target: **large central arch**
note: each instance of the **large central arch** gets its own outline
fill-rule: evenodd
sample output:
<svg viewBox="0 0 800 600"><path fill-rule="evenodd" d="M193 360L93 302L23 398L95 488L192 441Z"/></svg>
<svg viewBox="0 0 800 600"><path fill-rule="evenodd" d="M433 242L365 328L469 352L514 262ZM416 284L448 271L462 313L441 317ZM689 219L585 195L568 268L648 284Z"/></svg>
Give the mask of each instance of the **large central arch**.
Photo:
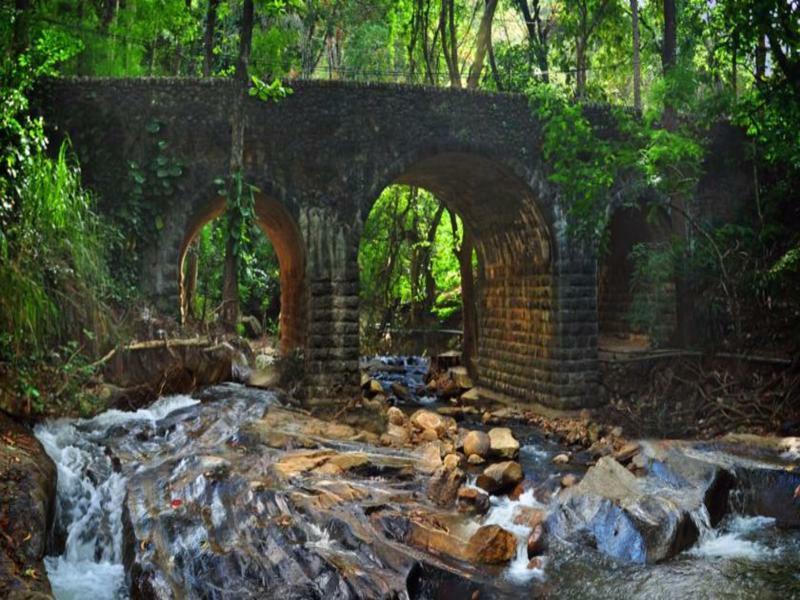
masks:
<svg viewBox="0 0 800 600"><path fill-rule="evenodd" d="M281 311L280 316L280 349L284 354L303 347L306 339L305 252L301 234L293 218L281 203L261 193L256 193L254 200L256 222L273 245L279 262ZM204 225L224 213L226 205L224 197L218 196L200 207L189 221L179 250L178 287L182 300L184 293L184 271L183 266L190 243Z"/></svg>
<svg viewBox="0 0 800 600"><path fill-rule="evenodd" d="M535 174L527 176L499 158L472 151L447 151L428 152L397 163L377 180L361 204L359 221L363 223L381 191L390 184L407 184L427 189L461 217L474 239L481 271L477 291L479 311L477 355L475 365L479 384L490 390L517 398L567 406L585 402L585 389L569 388L579 378L561 369L559 361L564 353L564 316L559 309L559 278L565 263L560 261L558 241L564 238L557 229L557 213L552 202L541 196L541 179ZM580 345L588 348L596 343L596 329ZM574 396L573 401L562 402L565 395Z"/></svg>

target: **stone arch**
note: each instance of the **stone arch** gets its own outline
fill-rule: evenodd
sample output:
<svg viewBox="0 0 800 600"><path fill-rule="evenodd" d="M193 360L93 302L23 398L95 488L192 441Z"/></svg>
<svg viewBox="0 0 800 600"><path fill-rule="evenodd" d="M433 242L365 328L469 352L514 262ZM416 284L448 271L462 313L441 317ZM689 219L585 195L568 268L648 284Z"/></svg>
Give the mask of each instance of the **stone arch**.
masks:
<svg viewBox="0 0 800 600"><path fill-rule="evenodd" d="M305 253L303 241L300 231L293 217L281 203L262 193L256 193L255 198L255 211L256 221L275 249L279 264L281 309L280 318L280 349L284 354L304 346L306 337L306 296L305 273ZM205 224L222 215L225 210L225 199L221 196L217 196L200 207L189 220L180 245L178 263L178 278L179 300L182 306L183 290L183 265L189 245Z"/></svg>
<svg viewBox="0 0 800 600"><path fill-rule="evenodd" d="M397 183L417 186L429 190L460 216L473 235L482 267L481 285L478 290L479 324L476 368L479 385L511 397L555 405L568 406L586 402L581 376L569 372L579 370L565 365L572 358L583 359L581 351L567 352L565 346L565 322L560 303L561 276L572 275L561 258L563 238L558 217L557 196L538 172L515 167L514 162L472 149L435 149L400 158L378 174L359 204L359 223L364 223L374 202L385 187ZM575 336L586 336L576 343L586 351L586 381L592 381L596 364L590 364L596 355L596 325L594 271L589 277L576 283L587 285L585 291L591 305L584 316L595 325L585 330L567 327L567 334L575 333L569 344L576 344Z"/></svg>

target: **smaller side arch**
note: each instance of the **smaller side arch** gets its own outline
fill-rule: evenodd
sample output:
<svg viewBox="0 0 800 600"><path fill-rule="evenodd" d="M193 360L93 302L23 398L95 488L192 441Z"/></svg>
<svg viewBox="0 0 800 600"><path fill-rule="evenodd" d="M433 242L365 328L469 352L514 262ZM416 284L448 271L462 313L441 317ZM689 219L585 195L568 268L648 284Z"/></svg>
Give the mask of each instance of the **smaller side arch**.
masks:
<svg viewBox="0 0 800 600"><path fill-rule="evenodd" d="M278 260L279 266L281 310L280 317L280 349L283 355L304 346L306 337L306 315L305 250L300 230L291 214L281 203L262 193L257 193L254 199L255 217L257 223L274 247ZM183 265L190 244L205 224L222 215L226 206L225 197L217 196L200 207L188 222L179 250L178 265L178 282L182 322L184 318L183 310L184 284Z"/></svg>

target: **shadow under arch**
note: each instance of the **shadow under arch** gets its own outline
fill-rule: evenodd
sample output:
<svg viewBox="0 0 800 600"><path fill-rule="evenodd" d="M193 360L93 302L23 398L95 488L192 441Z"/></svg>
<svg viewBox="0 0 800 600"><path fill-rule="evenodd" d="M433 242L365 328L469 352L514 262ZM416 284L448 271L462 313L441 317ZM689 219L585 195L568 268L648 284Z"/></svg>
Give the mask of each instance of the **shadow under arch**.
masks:
<svg viewBox="0 0 800 600"><path fill-rule="evenodd" d="M556 264L557 254L553 198L538 197L547 186L536 176L526 178L499 158L471 150L433 149L400 158L386 169L359 206L360 222L364 223L380 193L393 183L425 188L458 215L473 238L479 264L476 292L478 310L475 370L479 383L496 391L518 397L530 396L532 392L543 397L554 396L553 379L544 373L554 368L551 352L557 344L558 330L556 314Z"/></svg>
<svg viewBox="0 0 800 600"><path fill-rule="evenodd" d="M280 316L280 352L284 354L305 346L306 324L305 251L300 230L291 214L281 203L261 193L255 193L254 210L257 223L274 247L279 265L281 311ZM178 269L181 316L183 321L183 299L184 295L183 266L189 245L205 224L222 215L225 210L226 203L224 197L218 196L205 204L196 212L188 224L180 247Z"/></svg>
<svg viewBox="0 0 800 600"><path fill-rule="evenodd" d="M607 227L607 247L599 262L598 275L598 321L601 344L607 348L622 344L631 349L643 349L653 343L670 337L676 325L674 281L664 282L663 289L638 289L641 306L637 309L634 305L635 294L633 289L635 265L631 254L636 246L645 245L652 247L669 244L672 234L670 218L665 209L649 206L643 200L631 205L616 206L611 213ZM639 316L639 320L652 321L653 331L648 333L631 320L632 312L643 309L653 314ZM651 333L657 333L655 340L650 338Z"/></svg>

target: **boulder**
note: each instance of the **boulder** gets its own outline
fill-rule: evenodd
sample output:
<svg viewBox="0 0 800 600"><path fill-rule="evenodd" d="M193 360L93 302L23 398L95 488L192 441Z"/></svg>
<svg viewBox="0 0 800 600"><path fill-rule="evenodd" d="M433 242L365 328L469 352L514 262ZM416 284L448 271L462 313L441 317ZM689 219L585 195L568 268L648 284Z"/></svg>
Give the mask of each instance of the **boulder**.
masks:
<svg viewBox="0 0 800 600"><path fill-rule="evenodd" d="M513 558L516 553L516 538L512 533L497 525L486 525L481 527L473 534L468 543L466 551L466 555L470 561L486 564L498 564L506 562Z"/></svg>
<svg viewBox="0 0 800 600"><path fill-rule="evenodd" d="M465 462L463 455L458 454L454 453L450 453L445 456L443 460L443 464L445 468L450 469L461 468Z"/></svg>
<svg viewBox="0 0 800 600"><path fill-rule="evenodd" d="M369 379L362 387L366 396L370 397L374 396L378 394L383 394L383 389L382 385L378 380L374 379Z"/></svg>
<svg viewBox="0 0 800 600"><path fill-rule="evenodd" d="M497 427L489 430L488 435L490 442L490 446L491 454L498 457L510 459L514 459L518 455L520 446L519 442L515 439L510 429L502 427Z"/></svg>
<svg viewBox="0 0 800 600"><path fill-rule="evenodd" d="M423 442L432 442L438 440L439 434L433 429L426 429L419 433L419 440Z"/></svg>
<svg viewBox="0 0 800 600"><path fill-rule="evenodd" d="M557 465L561 465L569 463L571 459L570 455L567 453L561 453L552 458L552 463Z"/></svg>
<svg viewBox="0 0 800 600"><path fill-rule="evenodd" d="M546 549L545 536L545 529L541 523L534 526L528 537L527 544L527 554L529 559L544 553Z"/></svg>
<svg viewBox="0 0 800 600"><path fill-rule="evenodd" d="M463 471L457 468L448 469L445 465L435 471L429 483L427 491L427 497L435 504L441 507L449 507L454 506L459 489L465 481L466 477Z"/></svg>
<svg viewBox="0 0 800 600"><path fill-rule="evenodd" d="M0 598L50 598L50 586L43 563L48 537L48 530L54 516L56 488L56 468L40 443L28 429L0 412L0 500L0 536L4 540L0 545Z"/></svg>
<svg viewBox="0 0 800 600"><path fill-rule="evenodd" d="M399 399L403 401L407 401L411 399L411 395L409 391L406 386L398 382L392 382L390 386L391 392Z"/></svg>
<svg viewBox="0 0 800 600"><path fill-rule="evenodd" d="M402 410L396 407L390 407L387 411L387 415L389 423L398 426L404 426L408 420Z"/></svg>
<svg viewBox="0 0 800 600"><path fill-rule="evenodd" d="M103 381L111 386L112 392L108 404L123 410L134 410L148 405L161 395L189 393L202 386L211 385L232 379L234 362L239 353L228 342L214 343L208 339L194 338L192 339L154 340L134 343L114 351L103 365L102 374Z"/></svg>
<svg viewBox="0 0 800 600"><path fill-rule="evenodd" d="M410 435L407 429L402 426L390 423L387 428L386 434L390 439L390 445L404 445L408 443L410 439Z"/></svg>
<svg viewBox="0 0 800 600"><path fill-rule="evenodd" d="M522 481L523 477L522 469L519 463L512 461L506 461L491 465L484 470L482 474L478 476L476 484L483 489L490 493L499 493L511 489L516 485Z"/></svg>
<svg viewBox="0 0 800 600"><path fill-rule="evenodd" d="M481 431L470 431L463 439L463 445L464 453L468 456L475 454L484 458L488 455L491 448L491 441L488 435Z"/></svg>
<svg viewBox="0 0 800 600"><path fill-rule="evenodd" d="M551 514L547 521L547 528L550 533L560 538L584 542L617 559L635 563L651 563L670 558L695 543L700 534L692 516L705 509L706 496L720 485L723 475L721 470L684 457L687 462L678 467L680 472L672 471L665 466L663 476L650 475L645 478L637 478L611 457L603 457L586 474L579 484L564 490L559 495L559 505Z"/></svg>
<svg viewBox="0 0 800 600"><path fill-rule="evenodd" d="M639 452L640 446L637 442L628 442L613 454L614 459L622 464L625 464L629 461Z"/></svg>
<svg viewBox="0 0 800 600"><path fill-rule="evenodd" d="M560 485L564 488L568 488L574 486L577 482L577 475L569 473L562 477L560 481Z"/></svg>
<svg viewBox="0 0 800 600"><path fill-rule="evenodd" d="M523 505L516 508L513 514L512 519L515 524L530 528L532 529L541 524L545 521L546 515L544 510Z"/></svg>
<svg viewBox="0 0 800 600"><path fill-rule="evenodd" d="M473 388L474 385L467 371L466 367L460 366L453 367L448 370L447 375L458 388L465 390Z"/></svg>
<svg viewBox="0 0 800 600"><path fill-rule="evenodd" d="M457 499L457 507L459 512L479 514L484 514L489 511L490 503L488 495L472 487L462 487L458 490Z"/></svg>
<svg viewBox="0 0 800 600"><path fill-rule="evenodd" d="M416 468L423 473L433 473L442 465L441 456L441 452L439 444L434 442L426 444L421 448L421 455L420 459L416 464Z"/></svg>
<svg viewBox="0 0 800 600"><path fill-rule="evenodd" d="M477 388L473 387L461 394L460 399L461 403L468 405L472 405L480 402L481 398Z"/></svg>
<svg viewBox="0 0 800 600"><path fill-rule="evenodd" d="M435 431L439 436L445 432L445 421L439 414L425 409L420 409L413 413L410 419L413 426L418 430L423 431L426 429L430 429Z"/></svg>

